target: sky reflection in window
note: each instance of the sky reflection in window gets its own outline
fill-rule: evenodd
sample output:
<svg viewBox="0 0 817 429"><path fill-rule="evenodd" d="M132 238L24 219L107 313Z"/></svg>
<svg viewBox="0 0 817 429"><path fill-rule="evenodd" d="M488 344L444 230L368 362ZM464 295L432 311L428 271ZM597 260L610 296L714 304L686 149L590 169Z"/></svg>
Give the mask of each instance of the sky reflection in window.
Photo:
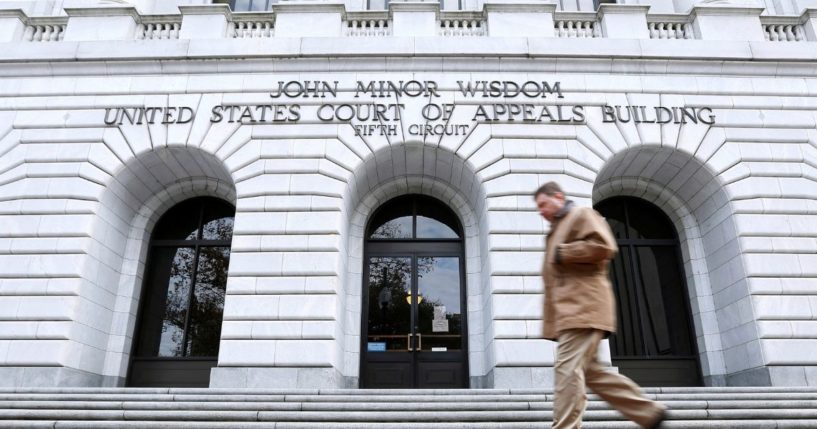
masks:
<svg viewBox="0 0 817 429"><path fill-rule="evenodd" d="M449 239L454 239L459 238L458 234L451 227L435 219L422 216L417 216L417 238Z"/></svg>

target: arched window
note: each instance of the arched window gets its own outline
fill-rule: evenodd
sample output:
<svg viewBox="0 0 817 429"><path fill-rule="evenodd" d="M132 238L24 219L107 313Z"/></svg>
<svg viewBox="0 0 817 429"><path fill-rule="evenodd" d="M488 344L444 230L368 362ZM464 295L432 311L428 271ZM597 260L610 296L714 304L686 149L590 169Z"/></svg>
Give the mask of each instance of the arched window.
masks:
<svg viewBox="0 0 817 429"><path fill-rule="evenodd" d="M602 202L595 207L605 217L614 233L620 251L612 262L610 272L617 300L618 332L610 338L611 354L614 366L644 386L679 386L700 385L700 370L690 313L690 308L677 233L671 221L661 209L644 200L628 197L615 197Z"/></svg>
<svg viewBox="0 0 817 429"><path fill-rule="evenodd" d="M129 384L135 386L207 386L209 382L209 369L216 364L218 352L230 254L235 208L231 205L215 198L201 197L185 201L172 208L157 222L152 235L146 268L139 321L132 360Z"/></svg>

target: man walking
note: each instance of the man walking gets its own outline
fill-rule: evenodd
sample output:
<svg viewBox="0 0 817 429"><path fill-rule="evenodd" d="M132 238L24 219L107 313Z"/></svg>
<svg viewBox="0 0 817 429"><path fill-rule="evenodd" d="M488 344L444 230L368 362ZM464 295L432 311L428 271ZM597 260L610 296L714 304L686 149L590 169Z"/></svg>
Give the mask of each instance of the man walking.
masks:
<svg viewBox="0 0 817 429"><path fill-rule="evenodd" d="M552 427L560 429L579 428L586 403L585 385L628 418L645 428L658 428L665 416L665 406L644 397L635 383L622 375L606 371L596 358L600 341L615 332L615 304L608 273L609 262L618 250L614 237L606 221L594 209L574 206L573 202L566 199L558 183L550 182L536 190L534 197L540 213L552 226L546 242L546 250L542 273L545 284L544 338L558 341L557 357L555 365L555 395Z"/></svg>

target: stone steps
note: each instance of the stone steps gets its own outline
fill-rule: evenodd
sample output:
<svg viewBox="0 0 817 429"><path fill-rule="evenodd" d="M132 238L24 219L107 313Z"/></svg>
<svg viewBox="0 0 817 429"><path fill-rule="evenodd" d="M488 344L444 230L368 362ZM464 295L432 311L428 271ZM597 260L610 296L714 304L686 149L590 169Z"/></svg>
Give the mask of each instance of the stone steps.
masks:
<svg viewBox="0 0 817 429"><path fill-rule="evenodd" d="M548 411L495 410L483 411L385 411L378 410L366 411L234 411L212 410L195 411L175 410L171 411L161 410L40 410L16 409L14 410L0 410L0 420L47 420L54 419L77 420L97 420L194 421L296 421L333 422L347 421L352 422L479 422L541 421L552 419L552 412ZM670 420L729 419L814 419L817 423L817 410L766 409L730 410L708 409L704 410L670 410L669 415ZM585 421L604 420L618 420L621 416L614 410L590 410L585 413Z"/></svg>
<svg viewBox="0 0 817 429"><path fill-rule="evenodd" d="M365 395L372 396L395 395L432 395L441 396L466 394L470 396L488 395L527 394L552 394L554 390L545 388L496 388L474 389L342 389L328 388L320 389L298 388L202 388L156 387L137 388L131 387L0 387L0 393L4 394L31 393L117 393L194 394L214 395L239 393L248 395L273 394L282 395L293 394L308 395L329 394L358 396ZM780 387L748 387L644 387L643 391L649 393L751 393L766 392L817 393L817 387L800 386Z"/></svg>
<svg viewBox="0 0 817 429"><path fill-rule="evenodd" d="M552 417L553 391L538 389L421 390L377 390L211 389L178 389L76 388L66 389L9 388L0 390L0 427L27 428L244 428L302 429L315 428L405 429L414 428L547 428ZM669 407L667 428L817 428L817 388L645 388L647 396L660 400ZM590 395L583 428L636 428L595 395Z"/></svg>
<svg viewBox="0 0 817 429"><path fill-rule="evenodd" d="M185 422L118 421L3 421L3 427L19 429L194 429L370 429L547 429L551 427L550 422L514 422L510 423L498 422L480 423L476 422L454 423L349 423L341 422L329 424L322 422ZM669 421L661 428L678 429L696 429L700 428L725 429L735 428L744 429L815 429L815 421L789 420L776 420L768 419L745 421L711 419L699 421ZM581 427L588 429L638 429L637 425L624 421L609 421L601 422L585 421Z"/></svg>
<svg viewBox="0 0 817 429"><path fill-rule="evenodd" d="M553 402L539 401L469 402L302 402L264 402L170 401L159 402L151 401L102 401L54 400L50 401L30 400L0 401L0 410L26 409L37 410L151 410L222 411L405 411L449 411L453 410L466 411L492 410L501 411L552 410ZM817 410L817 400L807 400L766 401L758 400L667 400L661 401L673 410L689 410L712 409L720 410L781 409ZM604 401L590 401L587 406L588 410L602 410L611 409Z"/></svg>

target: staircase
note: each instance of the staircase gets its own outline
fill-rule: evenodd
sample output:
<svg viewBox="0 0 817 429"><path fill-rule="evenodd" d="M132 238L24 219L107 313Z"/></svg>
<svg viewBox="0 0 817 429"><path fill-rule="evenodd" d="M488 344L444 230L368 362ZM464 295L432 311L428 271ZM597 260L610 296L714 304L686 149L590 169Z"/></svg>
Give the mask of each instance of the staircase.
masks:
<svg viewBox="0 0 817 429"><path fill-rule="evenodd" d="M513 429L550 427L553 395L551 391L523 389L425 390L322 390L123 388L19 388L0 390L0 428L88 429L93 428L187 428L196 429L219 428L272 428L277 429L352 428L370 429L467 428ZM647 396L660 400L669 407L667 428L817 428L817 388L752 388L646 388ZM596 396L590 395L583 428L636 428Z"/></svg>

